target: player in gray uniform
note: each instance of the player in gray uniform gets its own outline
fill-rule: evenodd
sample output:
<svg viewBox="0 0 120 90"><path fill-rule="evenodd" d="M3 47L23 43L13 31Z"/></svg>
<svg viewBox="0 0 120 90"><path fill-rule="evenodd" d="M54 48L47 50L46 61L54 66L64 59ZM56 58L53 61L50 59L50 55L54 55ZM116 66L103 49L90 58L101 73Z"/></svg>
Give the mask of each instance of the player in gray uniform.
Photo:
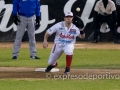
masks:
<svg viewBox="0 0 120 90"><path fill-rule="evenodd" d="M38 0L14 0L13 3L13 12L14 22L17 26L17 31L15 40L14 45L13 55L12 59L17 59L18 57L19 52L21 44L22 38L24 34L26 29L27 29L29 39L30 53L30 58L33 59L40 59L37 55L36 45L35 36L35 15L36 17L36 23L38 27L40 23L40 1Z"/></svg>

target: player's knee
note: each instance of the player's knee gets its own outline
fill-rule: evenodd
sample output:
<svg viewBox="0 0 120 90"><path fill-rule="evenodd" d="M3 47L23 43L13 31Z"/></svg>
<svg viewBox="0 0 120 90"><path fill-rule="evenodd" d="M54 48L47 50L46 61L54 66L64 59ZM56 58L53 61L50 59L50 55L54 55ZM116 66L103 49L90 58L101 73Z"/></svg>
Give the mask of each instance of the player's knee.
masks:
<svg viewBox="0 0 120 90"><path fill-rule="evenodd" d="M66 52L66 55L73 55L73 52Z"/></svg>
<svg viewBox="0 0 120 90"><path fill-rule="evenodd" d="M22 37L18 36L17 35L16 40L22 40Z"/></svg>
<svg viewBox="0 0 120 90"><path fill-rule="evenodd" d="M73 49L69 49L65 51L65 54L68 55L73 55Z"/></svg>

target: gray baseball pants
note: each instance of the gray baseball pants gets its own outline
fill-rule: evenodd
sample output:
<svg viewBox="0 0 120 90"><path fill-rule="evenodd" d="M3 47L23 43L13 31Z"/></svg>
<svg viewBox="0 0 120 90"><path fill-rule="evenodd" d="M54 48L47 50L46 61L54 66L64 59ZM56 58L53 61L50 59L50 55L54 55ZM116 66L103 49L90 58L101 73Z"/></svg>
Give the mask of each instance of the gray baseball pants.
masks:
<svg viewBox="0 0 120 90"><path fill-rule="evenodd" d="M35 17L33 16L32 16L28 18L29 17L19 16L20 22L19 26L18 24L17 27L17 31L15 40L14 45L13 56L18 56L21 45L22 38L24 34L26 29L27 29L27 31L29 39L30 54L30 56L36 56L37 52L36 47L35 32L34 21L35 21Z"/></svg>

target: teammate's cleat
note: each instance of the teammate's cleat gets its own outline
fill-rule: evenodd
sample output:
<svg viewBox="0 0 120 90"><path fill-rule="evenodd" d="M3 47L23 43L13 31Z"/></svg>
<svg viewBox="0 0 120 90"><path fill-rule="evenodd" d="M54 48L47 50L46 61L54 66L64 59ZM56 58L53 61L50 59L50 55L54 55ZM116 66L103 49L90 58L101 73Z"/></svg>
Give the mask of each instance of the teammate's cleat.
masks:
<svg viewBox="0 0 120 90"><path fill-rule="evenodd" d="M114 43L119 44L120 44L120 40L119 40L118 36L114 36Z"/></svg>
<svg viewBox="0 0 120 90"><path fill-rule="evenodd" d="M17 59L17 56L13 56L12 59Z"/></svg>
<svg viewBox="0 0 120 90"><path fill-rule="evenodd" d="M115 42L113 43L120 44L120 41L119 40L115 40L117 41L113 41Z"/></svg>
<svg viewBox="0 0 120 90"><path fill-rule="evenodd" d="M67 68L67 66L64 73L68 75L69 73L70 75L70 68Z"/></svg>
<svg viewBox="0 0 120 90"><path fill-rule="evenodd" d="M37 56L30 56L30 59L41 59Z"/></svg>
<svg viewBox="0 0 120 90"><path fill-rule="evenodd" d="M98 43L98 40L93 40L92 43Z"/></svg>
<svg viewBox="0 0 120 90"><path fill-rule="evenodd" d="M58 64L57 63L54 65L49 65L45 70L45 72L50 72L52 68L56 67Z"/></svg>

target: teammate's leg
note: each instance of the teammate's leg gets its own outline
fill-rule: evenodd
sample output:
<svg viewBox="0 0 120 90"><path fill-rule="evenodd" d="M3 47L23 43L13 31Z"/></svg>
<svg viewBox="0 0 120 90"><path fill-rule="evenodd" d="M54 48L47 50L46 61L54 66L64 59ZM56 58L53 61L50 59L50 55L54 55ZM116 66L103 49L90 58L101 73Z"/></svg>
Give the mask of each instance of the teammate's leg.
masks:
<svg viewBox="0 0 120 90"><path fill-rule="evenodd" d="M45 71L48 72L53 68L57 66L57 61L62 54L63 52L62 47L58 46L60 45L54 44L53 48L52 48L48 62L49 66L47 67Z"/></svg>
<svg viewBox="0 0 120 90"><path fill-rule="evenodd" d="M100 26L101 26L99 22L98 21L95 25L95 29L94 27L95 31L94 29L94 35L92 43L98 43L98 37L100 33Z"/></svg>
<svg viewBox="0 0 120 90"><path fill-rule="evenodd" d="M114 42L115 43L120 44L118 37L118 35L116 27L116 22L115 24L112 18L112 16L110 16L106 18L106 21L108 25L113 36Z"/></svg>
<svg viewBox="0 0 120 90"><path fill-rule="evenodd" d="M31 59L32 57L36 59L40 59L41 58L36 58L37 56L36 44L35 35L35 28L34 23L35 19L33 15L32 17L28 18L28 28L27 32L28 32L29 41L30 53Z"/></svg>
<svg viewBox="0 0 120 90"><path fill-rule="evenodd" d="M98 37L100 33L100 28L104 21L104 17L102 15L98 15L98 19L94 24L94 33L93 37L94 35L92 43L98 43Z"/></svg>
<svg viewBox="0 0 120 90"><path fill-rule="evenodd" d="M27 25L27 21L25 17L20 16L19 19L20 17L20 23L21 24L17 25L17 31L15 40L14 44L13 57L12 59L17 59L20 48L23 35L24 35L25 29ZM15 57L17 58L14 58Z"/></svg>
<svg viewBox="0 0 120 90"><path fill-rule="evenodd" d="M67 45L63 48L63 49L66 55L66 65L65 74L69 74L70 73L70 69L72 61L73 54L74 46L73 44L69 44Z"/></svg>

